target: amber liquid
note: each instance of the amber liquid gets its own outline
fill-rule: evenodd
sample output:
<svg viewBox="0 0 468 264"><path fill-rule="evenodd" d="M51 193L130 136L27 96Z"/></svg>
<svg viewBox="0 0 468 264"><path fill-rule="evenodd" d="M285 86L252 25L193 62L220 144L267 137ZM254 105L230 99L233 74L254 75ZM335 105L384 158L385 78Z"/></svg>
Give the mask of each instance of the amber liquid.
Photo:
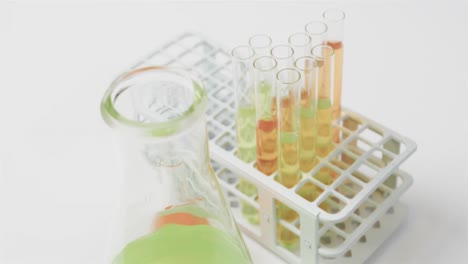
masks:
<svg viewBox="0 0 468 264"><path fill-rule="evenodd" d="M278 150L277 139L278 135L277 128L277 120L275 116L273 118L265 120L259 120L257 124L256 133L257 147L257 169L266 175L270 175L277 170L277 160Z"/></svg>
<svg viewBox="0 0 468 264"><path fill-rule="evenodd" d="M341 114L341 104L342 88L343 66L343 45L341 41L328 41L326 44L330 46L334 49L335 58L334 71L334 80L333 103L333 120L337 120ZM339 133L338 129L333 129L333 141L339 144Z"/></svg>
<svg viewBox="0 0 468 264"><path fill-rule="evenodd" d="M298 127L294 121L298 122L295 110L294 100L291 95L290 97L280 99L280 123L279 127L280 131L279 150L279 182L286 187L290 188L297 184L301 177L299 165L299 135Z"/></svg>
<svg viewBox="0 0 468 264"><path fill-rule="evenodd" d="M312 96L308 90L304 89L301 93L301 99L300 120L301 124L300 129L300 167L301 171L305 172L309 172L315 166L316 160L316 138L317 134L316 125L316 114L315 103Z"/></svg>

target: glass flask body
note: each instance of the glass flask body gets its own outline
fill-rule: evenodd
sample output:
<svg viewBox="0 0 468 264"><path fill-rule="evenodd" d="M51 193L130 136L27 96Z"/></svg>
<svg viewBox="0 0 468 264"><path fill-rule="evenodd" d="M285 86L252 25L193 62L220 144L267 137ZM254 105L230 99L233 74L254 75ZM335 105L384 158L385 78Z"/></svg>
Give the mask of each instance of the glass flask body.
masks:
<svg viewBox="0 0 468 264"><path fill-rule="evenodd" d="M115 130L123 158L124 176L118 212L112 234L111 249L108 263L116 264L195 263L252 263L227 205L210 164L204 115L207 97L199 82L185 72L161 67L147 67L130 71L117 78L106 93L101 106L103 118Z"/></svg>

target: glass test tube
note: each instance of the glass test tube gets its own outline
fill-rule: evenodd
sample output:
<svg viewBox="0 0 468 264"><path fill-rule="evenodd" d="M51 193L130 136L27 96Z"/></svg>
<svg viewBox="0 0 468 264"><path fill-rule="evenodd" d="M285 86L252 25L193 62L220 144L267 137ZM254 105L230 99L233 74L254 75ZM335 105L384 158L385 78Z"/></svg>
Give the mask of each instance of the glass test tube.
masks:
<svg viewBox="0 0 468 264"><path fill-rule="evenodd" d="M317 85L317 76L318 72L316 60L310 56L304 56L297 59L294 64L296 69L302 74L302 80L300 83L300 144L301 147L300 152L300 167L302 172L309 172L316 164L316 145L317 129L316 124L317 102L317 91L316 93Z"/></svg>
<svg viewBox="0 0 468 264"><path fill-rule="evenodd" d="M277 171L277 166L278 144L277 140L278 136L277 123L276 92L274 88L277 63L273 57L267 56L263 56L256 59L253 64L254 68L255 93L256 109L256 124L257 156L257 169L266 175L270 175Z"/></svg>
<svg viewBox="0 0 468 264"><path fill-rule="evenodd" d="M270 52L271 56L277 61L277 71L279 71L286 68L291 68L293 67L294 59L294 51L292 47L288 45L277 45L273 47L272 48Z"/></svg>
<svg viewBox="0 0 468 264"><path fill-rule="evenodd" d="M332 143L331 137L332 135L332 111L334 83L334 51L332 47L327 45L316 45L311 51L312 56L316 59L318 67L317 106L317 155L323 158L331 151Z"/></svg>
<svg viewBox="0 0 468 264"><path fill-rule="evenodd" d="M290 68L280 70L276 76L276 86L278 114L279 146L278 163L278 176L277 181L284 186L288 188L292 188L300 181L302 176L299 166L300 143L299 139L300 129L299 117L300 105L300 88L299 84L301 79L301 74L297 70ZM289 249L293 249L297 248L299 244L299 237L280 224L277 224L277 239L280 244ZM298 213L282 203L277 202L276 207L277 218L290 222L299 217Z"/></svg>
<svg viewBox="0 0 468 264"><path fill-rule="evenodd" d="M308 33L304 32L298 32L300 33L295 33L289 36L288 41L290 46L293 48L294 52L294 59L305 56L310 55L309 53L311 48L312 40L311 36Z"/></svg>
<svg viewBox="0 0 468 264"><path fill-rule="evenodd" d="M334 81L335 87L333 92L333 117L336 121L340 117L341 113L341 101L342 87L343 65L343 42L344 24L345 14L342 10L338 9L327 9L321 14L328 28L328 32L326 38L326 44L330 46L334 49L335 55L335 59L334 72L335 70ZM338 142L337 133L334 137L335 142Z"/></svg>
<svg viewBox="0 0 468 264"><path fill-rule="evenodd" d="M326 157L332 149L333 145L332 140L332 112L334 81L334 51L332 47L327 45L318 45L311 49L312 56L316 59L318 67L317 94L317 122L316 155L322 158ZM324 167L318 172L317 178L325 184L332 184L334 175L332 175L332 171Z"/></svg>
<svg viewBox="0 0 468 264"><path fill-rule="evenodd" d="M278 111L279 145L279 159L278 181L283 185L290 188L297 184L301 178L299 163L299 152L300 118L299 120L300 106L300 92L301 92L299 84L301 79L301 74L296 70L289 67L278 72L276 76L277 107Z"/></svg>
<svg viewBox="0 0 468 264"><path fill-rule="evenodd" d="M256 157L256 136L255 103L255 96L253 74L253 67L252 65L255 54L254 48L247 46L238 46L232 50L233 80L233 84L235 95L236 119L236 123L237 157L247 163L253 162ZM241 200L241 209L243 217L252 224L259 224L259 219L258 211L248 203ZM241 192L250 197L254 197L257 193L256 187L241 177L238 188Z"/></svg>
<svg viewBox="0 0 468 264"><path fill-rule="evenodd" d="M268 56L271 48L272 40L268 35L264 34L258 34L251 36L249 40L249 46L253 48L255 52L255 57L257 58L263 56Z"/></svg>
<svg viewBox="0 0 468 264"><path fill-rule="evenodd" d="M296 70L289 67L278 72L276 76L277 105L278 111L279 147L278 162L278 174L277 181L287 188L291 188L299 182L302 176L300 170L299 162L300 146L300 122L299 118L300 104L300 88L299 84L301 79L301 74ZM277 240L283 246L289 249L293 249L298 247L299 239L297 235L285 228L281 224L277 224ZM277 202L276 207L277 218L287 221L292 221L298 217L298 213L282 203Z"/></svg>
<svg viewBox="0 0 468 264"><path fill-rule="evenodd" d="M309 35L311 38L311 47L322 44L326 44L324 42L326 38L328 30L327 26L324 22L320 21L311 21L305 25L305 30Z"/></svg>

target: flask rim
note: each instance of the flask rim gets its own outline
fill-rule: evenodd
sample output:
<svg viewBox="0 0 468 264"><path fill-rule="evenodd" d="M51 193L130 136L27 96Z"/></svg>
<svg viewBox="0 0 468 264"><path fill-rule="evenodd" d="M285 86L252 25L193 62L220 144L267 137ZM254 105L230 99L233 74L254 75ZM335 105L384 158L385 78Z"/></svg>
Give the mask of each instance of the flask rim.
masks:
<svg viewBox="0 0 468 264"><path fill-rule="evenodd" d="M150 136L168 136L176 133L191 125L204 115L207 101L206 91L203 87L201 81L189 72L183 69L164 66L146 66L144 67L132 69L118 76L110 85L103 97L100 108L102 117L110 127L132 132L136 134ZM120 94L132 86L122 87L118 86L123 82L138 75L145 74L152 71L165 72L170 73L189 81L193 87L195 96L191 105L180 115L165 121L143 122L133 119L127 117L120 112L115 105L116 100Z"/></svg>

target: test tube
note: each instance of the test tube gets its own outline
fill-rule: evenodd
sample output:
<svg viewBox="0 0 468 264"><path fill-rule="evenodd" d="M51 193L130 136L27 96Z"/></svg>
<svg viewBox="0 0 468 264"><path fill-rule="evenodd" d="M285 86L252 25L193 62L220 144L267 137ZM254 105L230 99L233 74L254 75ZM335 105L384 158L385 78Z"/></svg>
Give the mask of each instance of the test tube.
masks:
<svg viewBox="0 0 468 264"><path fill-rule="evenodd" d="M309 53L312 46L312 39L310 35L308 33L304 32L298 32L300 33L295 33L289 36L288 41L290 46L293 48L294 52L294 59L305 56L310 55Z"/></svg>
<svg viewBox="0 0 468 264"><path fill-rule="evenodd" d="M317 102L317 91L316 93L317 85L317 75L318 73L316 60L311 56L304 56L297 59L294 64L295 68L302 74L302 80L300 83L300 134L300 167L302 172L309 172L316 164L316 145L317 129L316 124Z"/></svg>
<svg viewBox="0 0 468 264"><path fill-rule="evenodd" d="M324 42L326 38L328 30L327 24L321 21L311 21L305 25L305 30L309 35L311 38L311 47L322 44L326 44Z"/></svg>
<svg viewBox="0 0 468 264"><path fill-rule="evenodd" d="M318 67L317 92L317 114L316 119L317 125L316 152L317 156L323 158L327 156L332 149L333 145L332 140L332 112L334 81L334 51L332 47L327 45L318 45L311 49L312 56L317 62ZM334 172L326 167L322 167L317 174L316 178L325 184L329 185L333 182L335 177Z"/></svg>
<svg viewBox="0 0 468 264"><path fill-rule="evenodd" d="M301 80L301 73L295 69L287 68L279 71L276 76L277 105L278 111L279 147L279 152L278 156L279 164L277 181L287 188L291 188L299 182L302 176L300 170L299 162L300 146L300 122L299 118L300 106L300 88L299 84ZM289 249L294 249L298 247L299 241L298 236L278 223L277 228L277 239L280 245ZM292 221L298 217L298 213L281 202L277 202L276 208L277 218L287 221Z"/></svg>
<svg viewBox="0 0 468 264"><path fill-rule="evenodd" d="M334 8L332 9L328 9L323 12L322 16L328 28L328 32L326 36L326 44L330 46L334 49L335 55L335 59L334 72L335 70L334 80L335 86L333 96L333 117L335 120L339 118L341 114L341 99L342 89L343 67L343 39L344 27L345 13L339 9ZM336 136L335 141L339 139Z"/></svg>
<svg viewBox="0 0 468 264"><path fill-rule="evenodd" d="M332 47L328 45L318 45L311 49L312 56L317 62L318 67L317 98L317 143L316 148L318 156L323 158L331 151L332 143L332 111L334 83L334 51Z"/></svg>
<svg viewBox="0 0 468 264"><path fill-rule="evenodd" d="M278 136L277 121L276 94L276 90L274 89L277 64L277 62L272 56L263 56L256 59L253 64L254 68L254 80L256 108L256 125L257 169L266 175L270 175L277 171L278 149L278 144L277 140Z"/></svg>
<svg viewBox="0 0 468 264"><path fill-rule="evenodd" d="M248 46L238 46L231 51L233 73L233 84L235 95L236 123L237 157L247 163L253 162L256 157L256 153L255 98L253 72L253 67L252 65L255 54L254 48ZM258 211L252 206L246 202L241 201L241 209L243 217L252 224L259 224L259 219ZM241 192L250 197L254 197L257 193L256 187L241 177L239 183L238 188Z"/></svg>
<svg viewBox="0 0 468 264"><path fill-rule="evenodd" d="M299 155L300 151L299 147L300 129L300 94L301 90L299 85L301 78L300 72L295 69L289 68L278 71L276 78L277 105L278 111L279 143L279 160L278 181L283 185L290 188L297 184L301 178L299 163Z"/></svg>
<svg viewBox="0 0 468 264"><path fill-rule="evenodd" d="M294 51L292 47L289 45L284 44L280 45L277 45L271 48L270 54L277 62L277 71L279 71L286 68L291 68L293 67L294 59Z"/></svg>
<svg viewBox="0 0 468 264"><path fill-rule="evenodd" d="M249 40L249 46L253 48L255 52L255 57L257 58L263 56L268 56L271 48L272 40L268 35L264 34L256 34L252 36L251 36Z"/></svg>

